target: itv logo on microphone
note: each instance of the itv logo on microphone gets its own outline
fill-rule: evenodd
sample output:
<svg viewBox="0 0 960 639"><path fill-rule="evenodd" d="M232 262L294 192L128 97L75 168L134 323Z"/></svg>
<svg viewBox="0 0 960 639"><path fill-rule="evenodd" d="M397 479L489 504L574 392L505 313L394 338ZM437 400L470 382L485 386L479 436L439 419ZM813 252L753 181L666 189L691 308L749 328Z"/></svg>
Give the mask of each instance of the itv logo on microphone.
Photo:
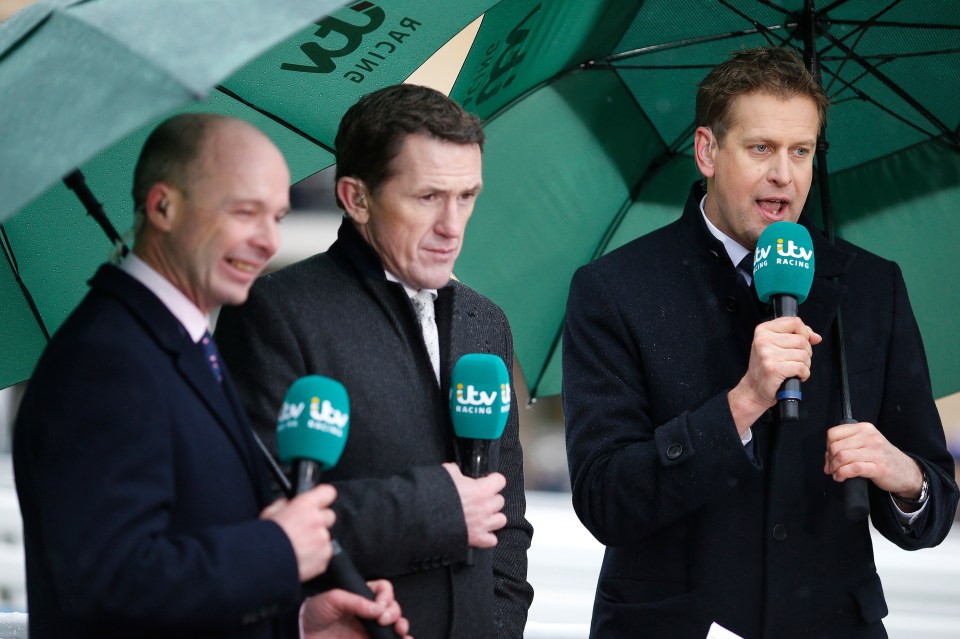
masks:
<svg viewBox="0 0 960 639"><path fill-rule="evenodd" d="M508 412L510 408L510 401L511 393L509 384L500 384L499 390L495 389L489 391L479 390L472 384L465 385L459 382L456 387L454 412L470 414L494 414L494 404L499 399L501 405L499 412Z"/></svg>
<svg viewBox="0 0 960 639"><path fill-rule="evenodd" d="M810 269L813 255L812 247L808 249L798 244L794 240L777 237L775 244L758 244L755 250L754 265L753 269L755 274L767 267L772 254L775 265L794 267L804 269Z"/></svg>
<svg viewBox="0 0 960 639"><path fill-rule="evenodd" d="M307 428L324 432L337 437L344 437L344 429L349 422L349 414L338 409L328 400L313 396L310 400L309 409L307 413L308 418L305 422L301 422L308 405L303 402L284 402L278 420L278 432L291 428L295 429L302 425Z"/></svg>

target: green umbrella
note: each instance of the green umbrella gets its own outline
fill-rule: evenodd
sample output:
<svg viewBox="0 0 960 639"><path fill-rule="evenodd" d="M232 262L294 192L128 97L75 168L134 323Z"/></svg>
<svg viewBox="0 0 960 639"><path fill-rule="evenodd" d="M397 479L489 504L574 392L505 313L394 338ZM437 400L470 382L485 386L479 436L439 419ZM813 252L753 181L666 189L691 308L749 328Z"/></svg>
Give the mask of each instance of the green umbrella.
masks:
<svg viewBox="0 0 960 639"><path fill-rule="evenodd" d="M132 166L146 136L158 121L180 110L214 111L244 118L267 132L285 153L295 182L333 163L333 139L342 113L363 94L404 80L446 42L496 2L492 0L460 0L456 7L406 0L348 3L332 0L63 0L32 5L0 26L0 140L0 308L0 389L27 378L48 338L79 301L86 289L85 282L110 253L112 242L99 226L87 218L78 199L58 180L78 166L106 213L107 225L122 231L132 226Z"/></svg>
<svg viewBox="0 0 960 639"><path fill-rule="evenodd" d="M628 0L586 3L569 0L505 0L487 14L451 95L484 118L488 139L485 155L485 185L456 272L461 279L501 304L512 323L519 361L534 398L560 392L560 338L568 285L576 267L679 217L689 185L699 177L691 154L696 86L708 70L739 48L772 45L792 46L818 61L824 85L833 102L826 131L830 153L818 152L818 163L829 157L830 207L838 235L901 264L927 348L936 396L960 390L960 336L954 318L960 306L960 278L952 277L960 220L955 211L960 192L960 10L952 3L912 0L832 1L772 0ZM818 218L824 214L819 177L807 207Z"/></svg>

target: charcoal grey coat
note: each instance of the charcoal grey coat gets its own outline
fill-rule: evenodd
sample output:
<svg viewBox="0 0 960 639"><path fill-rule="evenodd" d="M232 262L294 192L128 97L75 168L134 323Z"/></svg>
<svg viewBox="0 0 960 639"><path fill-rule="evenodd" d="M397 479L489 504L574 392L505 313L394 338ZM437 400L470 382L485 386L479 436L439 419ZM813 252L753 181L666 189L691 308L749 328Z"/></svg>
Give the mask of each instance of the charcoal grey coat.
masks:
<svg viewBox="0 0 960 639"><path fill-rule="evenodd" d="M275 422L284 394L294 380L315 373L341 381L349 394L351 413L348 441L338 465L323 478L336 484L338 520L334 532L366 578L389 577L416 638L521 637L533 591L526 581L526 554L533 530L525 519L522 465L515 398L505 433L492 450L492 467L506 476L506 528L498 532L498 544L494 551L475 552L476 566L465 566L466 529L458 494L442 463L460 458L448 411L448 387L451 369L461 355L474 352L497 354L511 367L513 359L511 331L501 308L455 280L439 291L436 312L440 343L442 389L436 382L414 311L402 286L386 279L379 257L346 219L331 250L258 279L245 306L223 309L215 336L254 424L266 441L275 442Z"/></svg>

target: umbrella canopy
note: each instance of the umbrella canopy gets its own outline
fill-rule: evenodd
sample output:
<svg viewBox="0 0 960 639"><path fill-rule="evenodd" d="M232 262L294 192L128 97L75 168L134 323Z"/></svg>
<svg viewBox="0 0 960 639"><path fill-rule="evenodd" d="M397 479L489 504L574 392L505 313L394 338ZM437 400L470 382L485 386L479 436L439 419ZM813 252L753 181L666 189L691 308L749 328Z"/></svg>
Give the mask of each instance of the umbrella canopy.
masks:
<svg viewBox="0 0 960 639"><path fill-rule="evenodd" d="M484 118L488 139L485 155L485 184L457 270L458 276L502 305L514 329L518 358L534 397L560 393L560 336L569 283L575 268L679 217L690 184L699 177L692 154L695 96L698 82L733 50L770 45L793 47L819 62L822 81L832 101L826 131L832 212L838 235L901 264L928 352L936 396L960 390L960 336L953 318L960 307L960 278L952 277L956 238L960 237L960 216L954 215L960 187L960 9L938 2L919 0L804 1L800 0L639 1L505 0L487 14L451 95ZM823 218L817 178L806 207L818 220Z"/></svg>
<svg viewBox="0 0 960 639"><path fill-rule="evenodd" d="M179 111L211 111L241 117L268 133L284 153L295 182L333 163L333 140L341 116L361 95L405 79L446 42L491 6L494 0L461 0L456 8L407 0L386 3L307 0L59 0L32 5L0 26L0 140L0 308L0 389L27 378L48 338L86 292L86 281L109 254L113 245L101 229L86 216L77 198L57 181L79 165L114 227L123 231L132 226L132 169L145 137L160 120Z"/></svg>

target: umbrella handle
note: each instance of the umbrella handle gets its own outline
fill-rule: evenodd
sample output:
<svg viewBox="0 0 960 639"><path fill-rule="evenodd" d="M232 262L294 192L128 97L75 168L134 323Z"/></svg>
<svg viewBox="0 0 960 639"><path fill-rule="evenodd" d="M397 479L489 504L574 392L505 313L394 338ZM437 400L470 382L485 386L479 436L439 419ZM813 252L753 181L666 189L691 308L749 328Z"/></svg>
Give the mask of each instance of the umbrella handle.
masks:
<svg viewBox="0 0 960 639"><path fill-rule="evenodd" d="M98 201L89 188L80 169L76 169L62 179L67 187L73 190L89 215L98 223L115 246L120 247L121 255L125 257L128 252L128 247L123 243L122 239L105 214L102 204Z"/></svg>

